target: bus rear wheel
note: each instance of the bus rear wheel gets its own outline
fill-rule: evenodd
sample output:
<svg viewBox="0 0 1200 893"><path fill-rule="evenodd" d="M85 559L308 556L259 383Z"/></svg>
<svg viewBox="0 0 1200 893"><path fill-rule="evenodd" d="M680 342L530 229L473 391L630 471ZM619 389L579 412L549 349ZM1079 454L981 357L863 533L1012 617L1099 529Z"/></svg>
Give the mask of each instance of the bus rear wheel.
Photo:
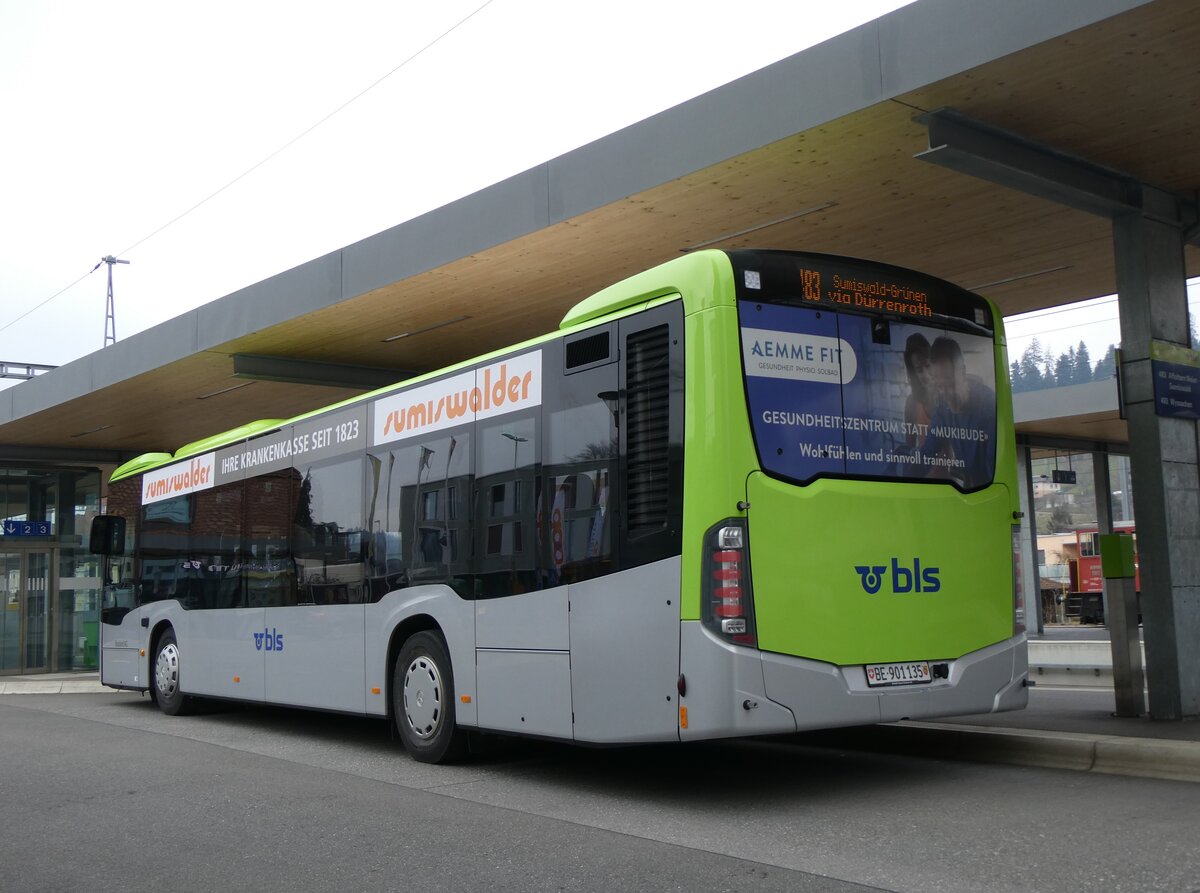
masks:
<svg viewBox="0 0 1200 893"><path fill-rule="evenodd" d="M394 665L392 684L393 714L397 728L406 750L416 761L432 763L452 762L462 758L466 751L466 732L456 727L455 698L452 669L447 647L441 635L431 630L413 634L404 644Z"/></svg>
<svg viewBox="0 0 1200 893"><path fill-rule="evenodd" d="M182 693L180 686L181 652L173 629L166 629L158 640L153 663L151 684L154 699L162 712L168 715L181 715L189 712L192 701Z"/></svg>

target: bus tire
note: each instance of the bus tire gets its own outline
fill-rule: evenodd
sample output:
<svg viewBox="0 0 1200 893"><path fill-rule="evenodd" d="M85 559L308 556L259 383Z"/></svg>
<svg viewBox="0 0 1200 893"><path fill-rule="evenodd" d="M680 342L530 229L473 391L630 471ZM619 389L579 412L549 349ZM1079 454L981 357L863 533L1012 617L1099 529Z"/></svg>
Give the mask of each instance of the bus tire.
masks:
<svg viewBox="0 0 1200 893"><path fill-rule="evenodd" d="M412 758L420 762L437 763L452 762L462 758L466 751L467 740L465 731L456 727L455 696L451 663L444 639L435 631L422 631L415 634L405 641L393 668L392 691L394 721L404 746Z"/></svg>
<svg viewBox="0 0 1200 893"><path fill-rule="evenodd" d="M160 710L167 715L182 715L191 711L192 699L182 693L180 686L181 652L173 629L167 628L158 640L151 672L151 682L153 697Z"/></svg>

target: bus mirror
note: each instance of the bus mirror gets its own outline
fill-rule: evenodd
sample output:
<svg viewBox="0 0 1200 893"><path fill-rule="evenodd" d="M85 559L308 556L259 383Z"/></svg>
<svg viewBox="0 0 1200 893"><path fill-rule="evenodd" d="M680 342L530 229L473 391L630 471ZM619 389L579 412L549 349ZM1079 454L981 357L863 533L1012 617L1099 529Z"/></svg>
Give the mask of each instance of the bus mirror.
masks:
<svg viewBox="0 0 1200 893"><path fill-rule="evenodd" d="M93 518L89 541L89 549L92 553L107 556L120 556L124 554L126 527L126 520L122 517L110 515L103 515Z"/></svg>

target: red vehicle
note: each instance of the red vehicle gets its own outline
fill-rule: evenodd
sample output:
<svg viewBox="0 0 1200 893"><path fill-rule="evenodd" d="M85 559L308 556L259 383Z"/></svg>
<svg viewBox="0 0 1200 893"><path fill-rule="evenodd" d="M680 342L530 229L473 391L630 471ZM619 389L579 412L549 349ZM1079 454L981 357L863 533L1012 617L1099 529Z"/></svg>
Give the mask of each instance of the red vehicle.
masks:
<svg viewBox="0 0 1200 893"><path fill-rule="evenodd" d="M1103 622L1103 578L1099 545L1099 532L1095 528L1076 530L1076 555L1069 559L1070 587L1067 597L1067 615L1079 614L1081 623ZM1140 569L1138 565L1135 527L1131 524L1114 525L1114 533L1134 535L1135 588L1140 594Z"/></svg>

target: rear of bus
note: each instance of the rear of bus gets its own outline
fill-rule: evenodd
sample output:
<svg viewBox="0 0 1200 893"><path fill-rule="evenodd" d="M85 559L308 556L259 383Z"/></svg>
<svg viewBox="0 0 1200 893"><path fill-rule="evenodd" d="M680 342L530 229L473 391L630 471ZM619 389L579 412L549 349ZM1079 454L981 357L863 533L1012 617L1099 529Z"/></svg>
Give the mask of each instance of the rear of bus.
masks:
<svg viewBox="0 0 1200 893"><path fill-rule="evenodd" d="M729 251L716 264L718 283L708 307L689 314L685 543L704 543L696 567L699 622L683 622L680 735L685 738L836 726L1013 709L1026 705L1027 658L1016 552L1020 519L1010 396L1000 319L987 300L940 280L898 268L832 256L776 251Z"/></svg>

